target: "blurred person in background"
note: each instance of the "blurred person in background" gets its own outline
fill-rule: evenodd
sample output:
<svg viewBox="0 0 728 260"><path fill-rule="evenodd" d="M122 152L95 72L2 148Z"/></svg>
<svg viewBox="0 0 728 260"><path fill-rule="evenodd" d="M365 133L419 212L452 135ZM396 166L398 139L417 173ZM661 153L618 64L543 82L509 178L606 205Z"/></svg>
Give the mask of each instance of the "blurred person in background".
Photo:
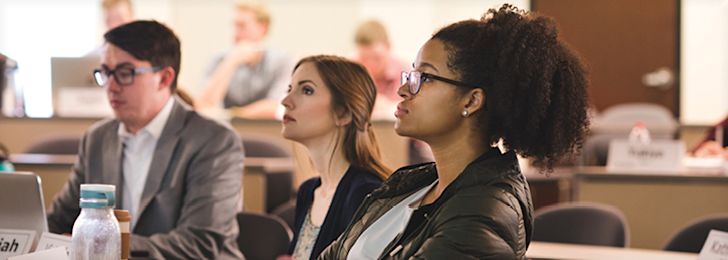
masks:
<svg viewBox="0 0 728 260"><path fill-rule="evenodd" d="M391 45L387 31L385 27L381 22L374 20L370 20L360 24L356 31L354 41L356 46L357 54L355 60L363 65L367 70L373 79L377 88L377 98L372 117L376 120L394 120L394 113L396 106L400 99L396 91L399 87L400 73L409 67L403 62L395 57L391 51Z"/></svg>
<svg viewBox="0 0 728 260"><path fill-rule="evenodd" d="M358 55L354 58L365 67L373 79L377 88L377 98L372 117L375 120L395 120L394 113L397 104L400 100L397 90L400 86L400 78L401 72L407 70L409 66L394 56L391 51L391 45L386 28L382 23L376 20L369 20L360 24L356 31L354 39ZM414 139L410 139L408 147L409 152L408 157L409 163L413 164L433 161L432 153L426 143Z"/></svg>
<svg viewBox="0 0 728 260"><path fill-rule="evenodd" d="M692 150L693 155L697 157L722 157L728 161L728 115L722 121L712 127L707 131L703 140L698 143Z"/></svg>
<svg viewBox="0 0 728 260"><path fill-rule="evenodd" d="M271 21L271 16L269 12L264 6L253 3L244 2L237 5L234 20L234 47L215 58L210 68L201 93L196 101L197 107L202 110L213 110L220 107L231 108L232 116L255 119L275 119L280 102L284 95L289 82L294 60L287 53L264 45L264 40L269 32Z"/></svg>
<svg viewBox="0 0 728 260"><path fill-rule="evenodd" d="M135 20L134 15L133 8L132 4L130 0L102 0L101 4L105 28L105 32L116 27L130 22Z"/></svg>

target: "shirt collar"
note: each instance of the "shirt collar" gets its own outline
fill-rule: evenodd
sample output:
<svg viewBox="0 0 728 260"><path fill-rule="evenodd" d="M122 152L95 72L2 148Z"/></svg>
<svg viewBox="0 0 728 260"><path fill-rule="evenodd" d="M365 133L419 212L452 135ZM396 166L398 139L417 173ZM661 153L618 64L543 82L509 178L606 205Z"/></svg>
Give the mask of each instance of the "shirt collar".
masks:
<svg viewBox="0 0 728 260"><path fill-rule="evenodd" d="M165 125L169 118L174 102L174 98L170 97L162 109L144 128L140 129L138 133L145 132L150 133L156 140L160 137ZM118 135L124 139L133 138L135 135L127 131L125 126L123 122L120 122L118 130Z"/></svg>

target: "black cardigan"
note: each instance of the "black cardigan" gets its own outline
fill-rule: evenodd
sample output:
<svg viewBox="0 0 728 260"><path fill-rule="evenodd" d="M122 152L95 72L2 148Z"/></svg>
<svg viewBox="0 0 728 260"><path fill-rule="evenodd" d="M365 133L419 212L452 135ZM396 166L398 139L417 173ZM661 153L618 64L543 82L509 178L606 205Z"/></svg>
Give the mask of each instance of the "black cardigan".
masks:
<svg viewBox="0 0 728 260"><path fill-rule="evenodd" d="M368 193L382 185L382 180L374 173L359 167L351 165L338 184L331 203L320 229L319 234L314 245L310 259L316 259L320 253L346 229L355 212ZM300 187L297 196L294 232L293 238L289 248L289 254L292 254L298 239L299 233L304 221L305 217L313 203L314 195L314 190L321 185L320 177L314 177L304 182Z"/></svg>

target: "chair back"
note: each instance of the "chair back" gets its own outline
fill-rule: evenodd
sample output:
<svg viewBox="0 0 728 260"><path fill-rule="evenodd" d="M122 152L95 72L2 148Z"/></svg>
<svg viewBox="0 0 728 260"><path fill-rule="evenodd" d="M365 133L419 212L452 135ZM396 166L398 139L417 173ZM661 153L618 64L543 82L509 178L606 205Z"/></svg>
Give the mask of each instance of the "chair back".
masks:
<svg viewBox="0 0 728 260"><path fill-rule="evenodd" d="M80 137L76 136L55 136L46 138L40 140L31 145L24 153L46 154L67 155L74 155L78 154L78 150L80 141Z"/></svg>
<svg viewBox="0 0 728 260"><path fill-rule="evenodd" d="M279 217L280 218L287 224L290 229L293 229L295 220L296 199L294 198L283 204L274 210L273 210L272 214Z"/></svg>
<svg viewBox="0 0 728 260"><path fill-rule="evenodd" d="M276 139L259 135L243 134L241 137L246 157L273 157L275 158L290 157L290 155L286 148L279 143Z"/></svg>
<svg viewBox="0 0 728 260"><path fill-rule="evenodd" d="M719 214L717 215L712 215L698 219L699 220L694 221L681 229L669 239L667 244L665 245L664 250L671 251L676 251L696 253L700 252L711 229L728 232L728 214Z"/></svg>
<svg viewBox="0 0 728 260"><path fill-rule="evenodd" d="M266 184L265 211L269 213L289 200L295 195L293 189L293 172L277 172L274 174L268 174L266 177ZM241 137L246 157L287 158L291 158L287 149L281 144L279 140L270 137L253 134L244 134Z"/></svg>
<svg viewBox="0 0 728 260"><path fill-rule="evenodd" d="M237 240L239 248L247 260L273 260L282 255L286 255L287 253L292 234L290 230L284 222L275 216L244 212L240 212L237 216L237 219L240 230Z"/></svg>
<svg viewBox="0 0 728 260"><path fill-rule="evenodd" d="M626 103L613 106L606 109L594 120L594 125L605 131L611 130L615 133L623 133L627 134L635 124L637 122L643 122L655 137L665 139L672 139L679 125L676 119L668 109L660 105L649 103Z"/></svg>
<svg viewBox="0 0 728 260"><path fill-rule="evenodd" d="M609 145L612 139L627 139L630 132L637 122L643 122L650 132L650 136L652 140L663 139L675 139L679 124L675 118L667 108L656 104L646 103L626 103L613 106L606 109L599 115L594 117L591 121L590 134L586 139L584 143L581 155L581 165L596 165L601 166L606 165Z"/></svg>
<svg viewBox="0 0 728 260"><path fill-rule="evenodd" d="M628 247L629 232L626 220L621 211L612 206L594 203L563 203L545 207L535 212L533 241L537 241L563 243L620 247Z"/></svg>

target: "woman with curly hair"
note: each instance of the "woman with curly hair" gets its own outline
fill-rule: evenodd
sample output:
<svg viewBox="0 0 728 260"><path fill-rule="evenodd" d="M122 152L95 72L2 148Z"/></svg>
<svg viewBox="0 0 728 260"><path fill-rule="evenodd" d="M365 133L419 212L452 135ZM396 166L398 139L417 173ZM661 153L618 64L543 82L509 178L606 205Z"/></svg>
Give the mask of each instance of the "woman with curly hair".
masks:
<svg viewBox="0 0 728 260"><path fill-rule="evenodd" d="M413 65L415 70L403 73L399 95L404 99L397 105L395 130L398 134L424 141L432 148L435 162L404 167L396 171L381 188L375 190L365 199L346 231L320 255L321 259L403 259L407 258L440 259L523 259L532 234L532 204L528 186L519 169L516 154L530 158L545 170L551 170L555 162L580 148L587 128L587 82L584 69L578 58L558 37L554 23L551 19L522 11L505 4L498 10L491 9L479 20L467 20L452 24L438 31L421 48ZM501 140L506 152L494 147Z"/></svg>

